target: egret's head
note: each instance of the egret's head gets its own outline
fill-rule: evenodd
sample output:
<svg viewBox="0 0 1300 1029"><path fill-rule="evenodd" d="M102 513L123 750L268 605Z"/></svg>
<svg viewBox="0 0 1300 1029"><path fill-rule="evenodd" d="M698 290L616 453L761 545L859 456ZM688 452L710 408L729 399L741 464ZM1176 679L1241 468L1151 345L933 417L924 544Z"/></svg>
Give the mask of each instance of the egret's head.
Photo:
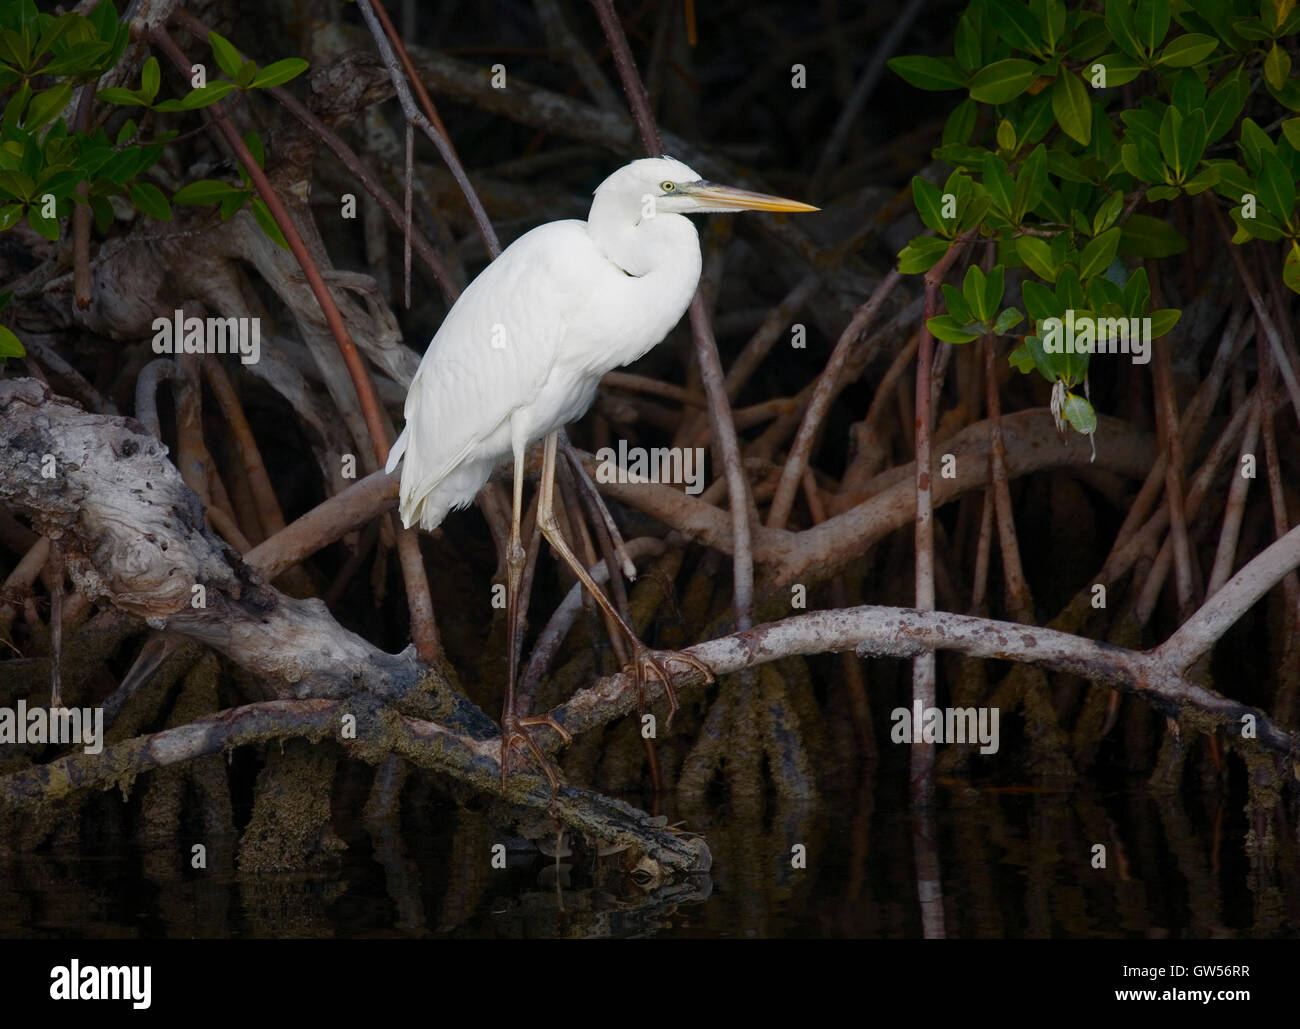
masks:
<svg viewBox="0 0 1300 1029"><path fill-rule="evenodd" d="M747 209L769 211L802 212L815 211L819 208L788 199L715 184L702 179L699 174L683 163L668 157L639 159L625 166L607 178L595 191L598 198L605 194L617 194L619 198L643 208L650 204L655 212L683 214L715 212L733 212Z"/></svg>

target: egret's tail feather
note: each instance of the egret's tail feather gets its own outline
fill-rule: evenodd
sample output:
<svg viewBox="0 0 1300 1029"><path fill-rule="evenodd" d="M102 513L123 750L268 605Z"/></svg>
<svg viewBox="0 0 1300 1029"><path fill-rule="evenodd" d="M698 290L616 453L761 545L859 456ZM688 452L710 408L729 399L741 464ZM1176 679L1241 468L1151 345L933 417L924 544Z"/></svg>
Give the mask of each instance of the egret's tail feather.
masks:
<svg viewBox="0 0 1300 1029"><path fill-rule="evenodd" d="M408 437L408 427L404 427L391 448L385 467L386 473L392 473L401 459L407 447Z"/></svg>
<svg viewBox="0 0 1300 1029"><path fill-rule="evenodd" d="M428 532L436 529L451 510L464 508L471 504L491 473L493 466L492 461L472 461L458 467L436 483L422 482L418 449L408 454L399 499L399 510L404 526L408 527L417 523Z"/></svg>

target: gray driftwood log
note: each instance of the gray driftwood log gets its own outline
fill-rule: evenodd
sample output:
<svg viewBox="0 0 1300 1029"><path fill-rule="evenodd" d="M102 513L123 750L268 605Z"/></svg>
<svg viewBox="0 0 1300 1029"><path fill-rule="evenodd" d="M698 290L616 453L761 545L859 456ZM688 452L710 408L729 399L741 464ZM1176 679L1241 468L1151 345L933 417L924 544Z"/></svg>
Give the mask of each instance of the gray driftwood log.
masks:
<svg viewBox="0 0 1300 1029"><path fill-rule="evenodd" d="M167 448L131 418L90 414L34 379L0 380L0 501L31 518L35 530L60 542L73 580L91 599L108 601L152 626L205 643L261 678L274 698L110 747L97 756L79 753L0 779L0 796L19 803L47 800L70 789L113 786L141 772L247 743L288 736L334 737L367 760L378 762L393 752L487 792L500 794L497 724L416 658L413 647L390 655L338 624L321 601L291 599L272 588L206 526L202 506L167 456ZM669 871L684 872L706 870L711 860L702 840L681 836L653 824L646 813L599 794L565 785L555 799L540 776L514 774L503 796L511 803L549 813L577 830L611 843L634 844ZM344 715L356 718L356 740L339 738ZM195 587L202 587L203 607L194 607Z"/></svg>

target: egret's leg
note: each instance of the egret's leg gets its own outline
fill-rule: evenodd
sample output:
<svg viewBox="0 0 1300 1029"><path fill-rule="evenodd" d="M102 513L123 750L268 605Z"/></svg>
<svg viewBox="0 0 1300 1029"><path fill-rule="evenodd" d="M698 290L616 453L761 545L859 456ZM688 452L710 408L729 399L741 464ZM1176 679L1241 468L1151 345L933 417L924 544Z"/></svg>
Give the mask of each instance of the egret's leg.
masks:
<svg viewBox="0 0 1300 1029"><path fill-rule="evenodd" d="M515 710L515 689L517 680L523 611L521 585L527 553L521 542L522 500L524 461L522 442L515 447L513 495L511 529L506 555L507 575L507 626L508 674L501 725L502 729L500 764L503 788L507 781L510 748L517 743L525 744L540 764L554 791L558 789L559 781L555 767L524 727L532 725L548 725L558 733L566 743L571 742L571 734L549 716L519 718Z"/></svg>
<svg viewBox="0 0 1300 1029"><path fill-rule="evenodd" d="M551 432L545 441L537 519L538 527L552 547L568 565L601 608L621 628L633 651L632 663L636 679L640 706L643 712L645 685L650 674L659 679L670 702L669 726L679 706L666 663L676 661L700 671L709 683L715 679L710 668L698 659L679 651L654 651L643 644L569 548L561 533L553 511L553 498L557 443L557 432Z"/></svg>

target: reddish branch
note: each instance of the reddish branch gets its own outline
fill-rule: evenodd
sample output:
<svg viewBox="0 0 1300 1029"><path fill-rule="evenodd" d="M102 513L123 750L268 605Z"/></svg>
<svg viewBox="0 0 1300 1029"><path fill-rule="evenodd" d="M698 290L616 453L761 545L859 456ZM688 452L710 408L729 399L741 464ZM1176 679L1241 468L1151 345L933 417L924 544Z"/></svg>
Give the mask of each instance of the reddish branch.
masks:
<svg viewBox="0 0 1300 1029"><path fill-rule="evenodd" d="M210 117L251 179L260 197L266 204L307 279L339 348L353 381L378 462L382 465L386 461L388 452L387 434L368 374L336 304L290 215L227 115L219 104L205 110L211 112ZM185 78L189 78L192 64L163 26L156 26L149 36Z"/></svg>
<svg viewBox="0 0 1300 1029"><path fill-rule="evenodd" d="M204 113L219 130L247 173L281 231L317 300L327 323L337 343L354 386L378 464L385 465L389 448L385 424L367 370L318 268L295 225L266 176L219 103ZM430 661L441 651L428 585L415 536L403 530L397 534L399 556L404 574L412 618L412 632L422 656ZM189 77L191 64L162 24L157 25L148 34L184 76Z"/></svg>

